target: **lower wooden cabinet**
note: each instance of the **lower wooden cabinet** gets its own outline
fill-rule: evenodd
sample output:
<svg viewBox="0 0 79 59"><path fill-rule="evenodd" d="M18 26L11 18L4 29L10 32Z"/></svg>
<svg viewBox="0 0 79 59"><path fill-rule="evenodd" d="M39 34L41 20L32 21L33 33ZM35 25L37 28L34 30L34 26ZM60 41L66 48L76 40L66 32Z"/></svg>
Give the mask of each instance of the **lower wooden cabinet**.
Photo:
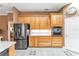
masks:
<svg viewBox="0 0 79 59"><path fill-rule="evenodd" d="M16 53L15 49L15 45L12 45L12 46L8 48L8 55L11 56L15 56L15 51Z"/></svg>
<svg viewBox="0 0 79 59"><path fill-rule="evenodd" d="M47 36L43 37L45 36L41 37L39 37L40 39L38 41L38 46L41 47L51 47L51 37L49 36L45 37Z"/></svg>
<svg viewBox="0 0 79 59"><path fill-rule="evenodd" d="M44 36L46 37L42 36L41 37L39 36L31 36L29 40L29 47L51 47L51 37L47 36L48 37Z"/></svg>
<svg viewBox="0 0 79 59"><path fill-rule="evenodd" d="M53 37L51 38L52 40L52 47L63 47L64 43L64 38L62 37Z"/></svg>
<svg viewBox="0 0 79 59"><path fill-rule="evenodd" d="M57 37L45 36L31 36L29 40L29 47L63 47L64 43L64 41L63 37Z"/></svg>
<svg viewBox="0 0 79 59"><path fill-rule="evenodd" d="M38 47L38 43L39 37L38 36L33 39L35 39L34 43L35 41L35 45L33 46Z"/></svg>
<svg viewBox="0 0 79 59"><path fill-rule="evenodd" d="M32 36L30 37L29 38L29 47L34 47L35 45L35 38L36 37Z"/></svg>

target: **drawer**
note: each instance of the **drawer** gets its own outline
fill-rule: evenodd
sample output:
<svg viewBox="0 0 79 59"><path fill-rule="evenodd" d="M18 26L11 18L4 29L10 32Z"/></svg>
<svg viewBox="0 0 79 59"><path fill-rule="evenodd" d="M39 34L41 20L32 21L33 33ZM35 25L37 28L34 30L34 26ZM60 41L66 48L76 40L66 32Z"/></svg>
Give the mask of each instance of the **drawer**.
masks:
<svg viewBox="0 0 79 59"><path fill-rule="evenodd" d="M52 40L52 43L63 43L63 40Z"/></svg>
<svg viewBox="0 0 79 59"><path fill-rule="evenodd" d="M62 47L64 45L64 41L63 37L52 37L52 46L55 47Z"/></svg>
<svg viewBox="0 0 79 59"><path fill-rule="evenodd" d="M56 44L58 43L56 43L54 43L53 42L52 47L63 47L63 44L61 43Z"/></svg>
<svg viewBox="0 0 79 59"><path fill-rule="evenodd" d="M37 45L40 47L44 47L49 46L50 47L51 46L51 42L41 42Z"/></svg>
<svg viewBox="0 0 79 59"><path fill-rule="evenodd" d="M46 39L44 40L40 39L37 41L42 42L51 42L51 40L50 39Z"/></svg>
<svg viewBox="0 0 79 59"><path fill-rule="evenodd" d="M40 39L38 41L38 46L43 47L48 47L46 46L50 47L51 45L51 37L50 36L48 37L40 37Z"/></svg>
<svg viewBox="0 0 79 59"><path fill-rule="evenodd" d="M49 36L47 37L40 37L38 41L41 42L51 42L51 37Z"/></svg>
<svg viewBox="0 0 79 59"><path fill-rule="evenodd" d="M34 47L35 43L35 37L29 37L29 45L30 47Z"/></svg>
<svg viewBox="0 0 79 59"><path fill-rule="evenodd" d="M59 36L55 37L51 37L52 40L61 40L59 39L63 40L63 37L57 37Z"/></svg>
<svg viewBox="0 0 79 59"><path fill-rule="evenodd" d="M63 43L63 39L64 41L63 37L52 37L52 43Z"/></svg>

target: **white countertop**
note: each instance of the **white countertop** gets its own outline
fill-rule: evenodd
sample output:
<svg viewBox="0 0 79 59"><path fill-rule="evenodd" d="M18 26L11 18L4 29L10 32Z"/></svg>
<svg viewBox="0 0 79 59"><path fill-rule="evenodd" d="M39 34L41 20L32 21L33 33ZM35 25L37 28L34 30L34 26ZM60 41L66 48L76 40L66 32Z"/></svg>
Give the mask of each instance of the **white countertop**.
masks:
<svg viewBox="0 0 79 59"><path fill-rule="evenodd" d="M30 32L30 36L51 36L51 30L31 30Z"/></svg>
<svg viewBox="0 0 79 59"><path fill-rule="evenodd" d="M9 48L11 46L15 44L17 42L11 41L0 41L0 53L5 50Z"/></svg>

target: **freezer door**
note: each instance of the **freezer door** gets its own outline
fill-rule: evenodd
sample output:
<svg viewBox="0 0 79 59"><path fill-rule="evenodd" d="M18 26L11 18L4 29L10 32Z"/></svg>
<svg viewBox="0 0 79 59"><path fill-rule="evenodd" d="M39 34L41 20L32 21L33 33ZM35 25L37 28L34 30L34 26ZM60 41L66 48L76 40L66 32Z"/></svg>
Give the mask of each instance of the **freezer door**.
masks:
<svg viewBox="0 0 79 59"><path fill-rule="evenodd" d="M15 46L15 48L16 50L25 49L27 48L27 39L20 39L22 40L17 40Z"/></svg>
<svg viewBox="0 0 79 59"><path fill-rule="evenodd" d="M22 47L22 40L16 40L15 49L21 49Z"/></svg>
<svg viewBox="0 0 79 59"><path fill-rule="evenodd" d="M27 48L27 40L22 40L22 48L25 49Z"/></svg>

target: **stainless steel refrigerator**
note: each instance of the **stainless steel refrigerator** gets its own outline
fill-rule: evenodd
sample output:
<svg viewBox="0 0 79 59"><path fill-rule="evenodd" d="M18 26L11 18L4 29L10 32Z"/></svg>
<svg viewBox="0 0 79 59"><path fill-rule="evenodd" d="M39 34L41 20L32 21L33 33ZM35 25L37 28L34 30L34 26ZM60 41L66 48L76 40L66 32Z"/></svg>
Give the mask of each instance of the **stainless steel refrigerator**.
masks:
<svg viewBox="0 0 79 59"><path fill-rule="evenodd" d="M28 24L23 24L18 23L14 24L14 41L16 41L15 48L15 49L19 50L28 48L29 44L29 39L30 29L30 25Z"/></svg>

